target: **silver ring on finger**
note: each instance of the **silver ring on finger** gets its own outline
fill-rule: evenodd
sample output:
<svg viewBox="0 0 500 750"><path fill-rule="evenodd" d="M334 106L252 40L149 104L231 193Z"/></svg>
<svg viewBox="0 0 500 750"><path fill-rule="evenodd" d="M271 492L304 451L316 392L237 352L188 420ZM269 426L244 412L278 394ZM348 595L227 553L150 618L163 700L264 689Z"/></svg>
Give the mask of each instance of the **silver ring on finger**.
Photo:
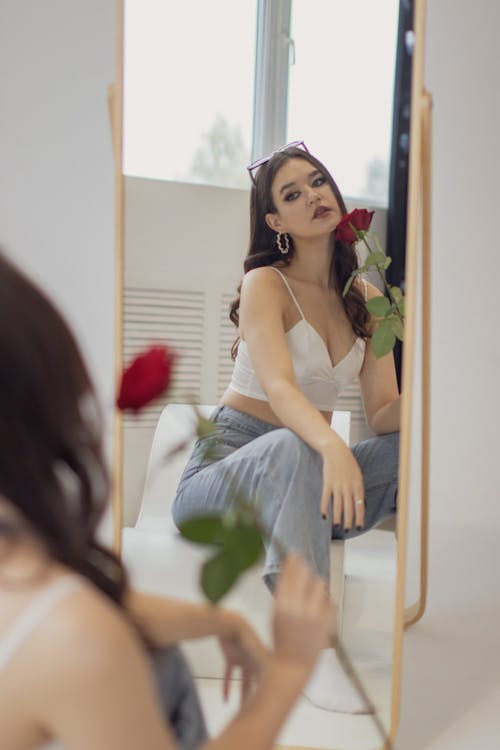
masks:
<svg viewBox="0 0 500 750"><path fill-rule="evenodd" d="M355 501L354 499L354 504L357 505L364 505L365 501L362 499L356 499Z"/></svg>

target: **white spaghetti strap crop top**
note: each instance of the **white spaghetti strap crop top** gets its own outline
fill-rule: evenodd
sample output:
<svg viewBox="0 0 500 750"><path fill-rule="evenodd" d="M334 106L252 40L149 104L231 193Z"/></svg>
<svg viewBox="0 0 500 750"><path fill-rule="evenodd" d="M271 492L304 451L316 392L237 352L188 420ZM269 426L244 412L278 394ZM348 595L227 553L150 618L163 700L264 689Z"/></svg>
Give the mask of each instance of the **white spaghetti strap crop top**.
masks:
<svg viewBox="0 0 500 750"><path fill-rule="evenodd" d="M82 588L83 584L76 575L67 575L51 583L41 591L21 614L0 641L0 678L2 671L13 658L26 640L39 624L61 600L76 590ZM62 746L56 742L43 745L39 750L64 750Z"/></svg>
<svg viewBox="0 0 500 750"><path fill-rule="evenodd" d="M285 276L277 268L269 266L281 276L300 314L301 318L286 334L296 378L301 391L319 411L333 411L338 396L359 374L363 363L366 345L364 339L358 337L347 355L333 367L326 345L321 337L305 318L301 308ZM264 401L268 399L256 376L245 341L240 340L236 359L234 365L230 387L234 391L242 395ZM366 283L363 279L366 299L367 291Z"/></svg>

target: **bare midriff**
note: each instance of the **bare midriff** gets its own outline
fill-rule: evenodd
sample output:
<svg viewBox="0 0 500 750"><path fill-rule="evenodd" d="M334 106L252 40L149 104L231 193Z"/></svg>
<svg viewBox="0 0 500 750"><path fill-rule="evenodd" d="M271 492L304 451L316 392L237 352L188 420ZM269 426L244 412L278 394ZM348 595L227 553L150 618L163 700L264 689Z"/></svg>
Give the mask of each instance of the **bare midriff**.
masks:
<svg viewBox="0 0 500 750"><path fill-rule="evenodd" d="M261 420L282 428L283 425L270 406L269 402L256 399L240 394L228 387L220 400L220 405L224 405L247 414ZM320 412L329 425L331 421L332 412Z"/></svg>

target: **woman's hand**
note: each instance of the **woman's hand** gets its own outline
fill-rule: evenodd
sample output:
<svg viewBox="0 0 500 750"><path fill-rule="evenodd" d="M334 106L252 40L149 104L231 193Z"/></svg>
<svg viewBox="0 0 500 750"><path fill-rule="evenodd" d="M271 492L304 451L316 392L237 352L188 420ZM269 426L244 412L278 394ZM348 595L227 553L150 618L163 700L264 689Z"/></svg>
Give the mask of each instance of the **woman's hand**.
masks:
<svg viewBox="0 0 500 750"><path fill-rule="evenodd" d="M223 694L224 700L228 700L230 690L232 673L235 667L239 667L241 671L241 704L243 705L250 692L252 681L258 679L271 657L271 652L262 642L250 625L240 616L234 612L227 611L226 614L229 625L228 632L218 637L220 646L223 652L226 662L223 683Z"/></svg>
<svg viewBox="0 0 500 750"><path fill-rule="evenodd" d="M297 555L289 555L285 560L277 583L273 618L272 623L275 657L279 660L303 671L305 679L312 670L322 649L330 645L334 627L334 612L326 581L313 574L305 561Z"/></svg>
<svg viewBox="0 0 500 750"><path fill-rule="evenodd" d="M365 506L364 486L361 470L352 452L346 444L340 439L336 439L325 446L321 452L323 460L323 490L320 507L321 512L324 517L328 514L329 505L333 497L333 525L339 525L343 523L345 531L352 529L353 524L358 528L364 526ZM360 500L364 502L356 502Z"/></svg>

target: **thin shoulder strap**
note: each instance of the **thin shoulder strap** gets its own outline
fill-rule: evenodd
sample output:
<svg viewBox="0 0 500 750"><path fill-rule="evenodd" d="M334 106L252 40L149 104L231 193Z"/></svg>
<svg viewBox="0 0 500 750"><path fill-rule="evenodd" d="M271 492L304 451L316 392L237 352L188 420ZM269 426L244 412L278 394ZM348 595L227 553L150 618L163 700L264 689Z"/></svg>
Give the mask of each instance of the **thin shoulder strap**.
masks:
<svg viewBox="0 0 500 750"><path fill-rule="evenodd" d="M306 319L301 308L284 274L277 268L273 266L268 266L277 272L281 277L285 284L300 314L302 319Z"/></svg>
<svg viewBox="0 0 500 750"><path fill-rule="evenodd" d="M14 623L0 644L0 671L4 668L30 634L49 611L60 601L76 589L83 587L81 582L75 575L66 575L48 586L40 592Z"/></svg>

